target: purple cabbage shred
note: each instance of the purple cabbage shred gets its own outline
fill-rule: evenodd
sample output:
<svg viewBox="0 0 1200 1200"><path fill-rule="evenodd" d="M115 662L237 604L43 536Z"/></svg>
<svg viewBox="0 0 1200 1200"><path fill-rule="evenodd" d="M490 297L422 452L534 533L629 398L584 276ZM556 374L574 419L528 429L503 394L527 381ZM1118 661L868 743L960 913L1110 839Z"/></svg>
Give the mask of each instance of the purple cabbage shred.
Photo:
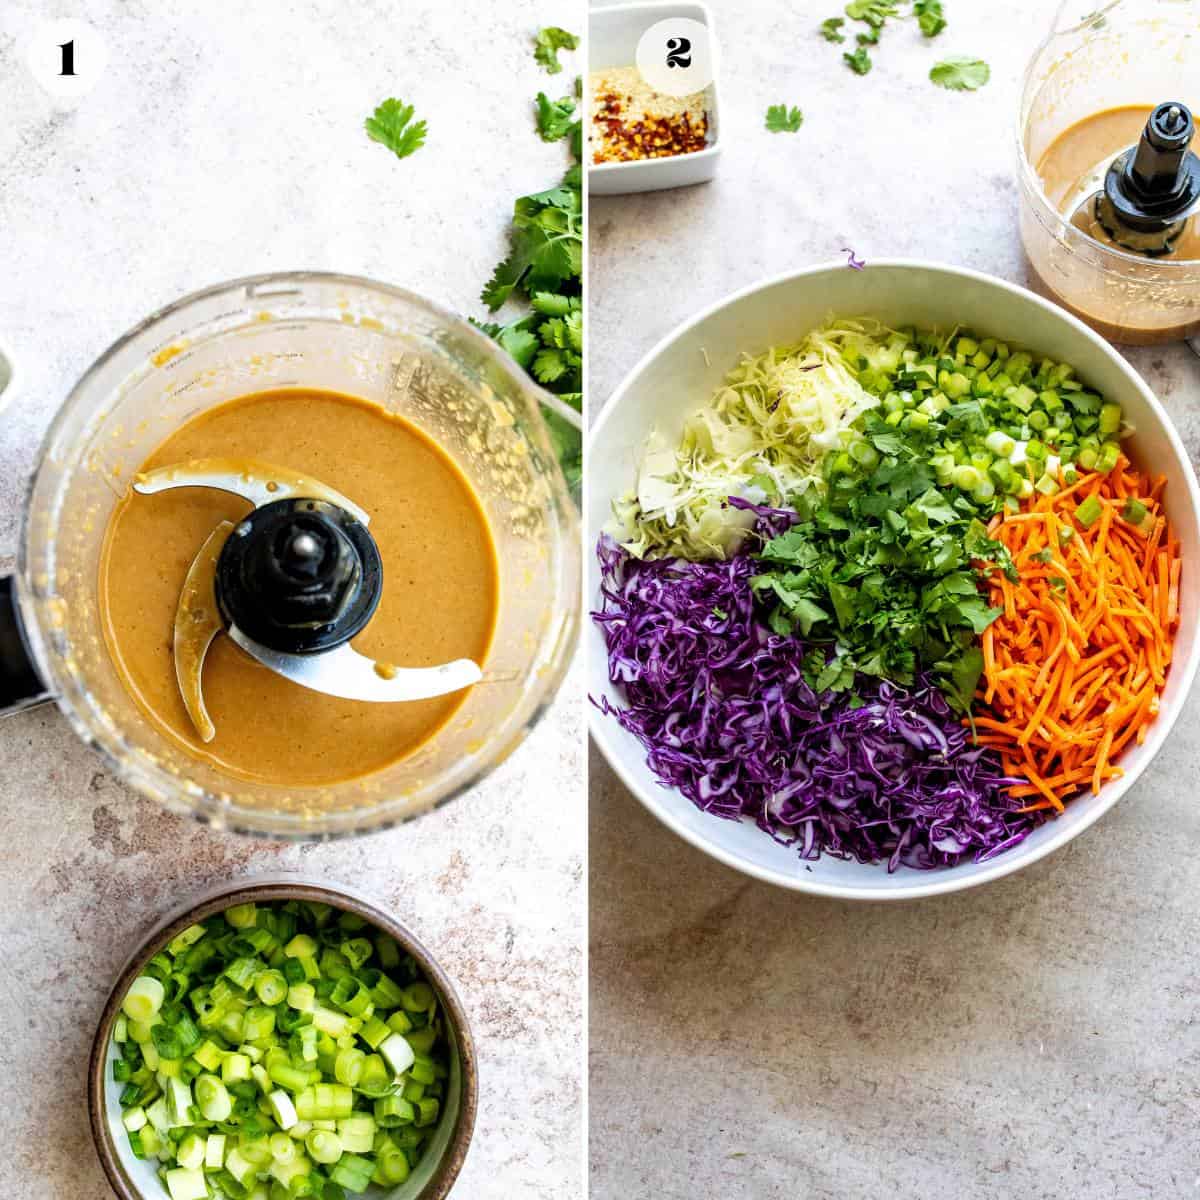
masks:
<svg viewBox="0 0 1200 1200"><path fill-rule="evenodd" d="M1004 789L1025 780L1006 778L996 752L976 745L935 684L921 676L911 688L860 675L854 692L816 694L804 678L803 661L810 648L797 638L772 634L756 617L751 586L757 563L745 555L723 562L643 561L632 558L606 537L597 546L603 576L601 609L593 614L607 641L610 678L627 703L617 708L605 696L593 701L645 745L648 764L663 786L675 788L704 812L733 820L751 817L764 832L811 861L823 854L920 870L988 860L1022 841L1037 823ZM796 518L785 510L762 510L758 533L770 536Z"/></svg>

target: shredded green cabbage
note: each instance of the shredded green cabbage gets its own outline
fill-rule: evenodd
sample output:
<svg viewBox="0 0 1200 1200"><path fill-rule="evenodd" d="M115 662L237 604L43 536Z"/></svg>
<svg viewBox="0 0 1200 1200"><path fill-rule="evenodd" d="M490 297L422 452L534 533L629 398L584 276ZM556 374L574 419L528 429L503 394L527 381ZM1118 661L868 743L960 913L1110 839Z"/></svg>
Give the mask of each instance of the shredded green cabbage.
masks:
<svg viewBox="0 0 1200 1200"><path fill-rule="evenodd" d="M684 557L691 560L722 559L734 554L754 515L725 504L731 494L758 503L823 487L822 463L828 452L850 447L859 418L881 401L861 387L849 362L889 356L895 334L874 321L842 319L813 332L796 345L772 348L757 357L745 355L707 405L687 418L678 446L672 448L659 433L650 435L633 489L613 502L613 518L606 530L631 554L639 558Z"/></svg>

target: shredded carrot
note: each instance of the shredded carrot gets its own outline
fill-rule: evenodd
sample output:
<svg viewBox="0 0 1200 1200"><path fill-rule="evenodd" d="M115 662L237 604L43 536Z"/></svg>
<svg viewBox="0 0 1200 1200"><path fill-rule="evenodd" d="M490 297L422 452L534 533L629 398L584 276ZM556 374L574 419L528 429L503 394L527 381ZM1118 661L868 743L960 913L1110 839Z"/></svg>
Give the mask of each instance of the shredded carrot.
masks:
<svg viewBox="0 0 1200 1200"><path fill-rule="evenodd" d="M1157 714L1179 620L1181 566L1179 544L1161 508L1165 479L1142 477L1123 456L1108 475L1092 473L1052 497L1038 496L1021 511L993 520L988 531L1009 550L1019 578L1014 582L996 571L989 580L990 603L1002 613L983 635L983 676L977 698L983 707L973 718L979 744L999 750L1007 773L1029 781L1010 788L1011 797L1030 799L1022 811L1062 810L1065 801L1084 785L1098 793L1104 782L1122 775L1116 760L1131 740L1140 744ZM1124 519L1125 505L1136 498L1150 513L1146 534ZM1100 517L1085 529L1074 514L1082 501L1093 496L1101 503Z"/></svg>

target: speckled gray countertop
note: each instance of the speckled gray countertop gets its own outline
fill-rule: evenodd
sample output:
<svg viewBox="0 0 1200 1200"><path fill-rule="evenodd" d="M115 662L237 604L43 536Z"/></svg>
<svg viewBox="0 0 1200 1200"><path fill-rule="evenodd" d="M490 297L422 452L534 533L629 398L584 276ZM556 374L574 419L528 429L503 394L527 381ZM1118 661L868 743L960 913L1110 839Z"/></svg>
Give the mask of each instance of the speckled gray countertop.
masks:
<svg viewBox="0 0 1200 1200"><path fill-rule="evenodd" d="M622 788L596 752L591 757L591 1181L594 1200L728 1198L830 1200L1059 1200L1190 1196L1200 1187L1195 1127L1200 1114L1197 944L1200 940L1200 812L1197 802L1200 697L1193 698L1160 758L1113 814L1053 858L984 889L934 902L860 908L786 893L741 877L673 837ZM854 77L813 30L839 4L713 1L725 53L721 87L725 156L715 182L680 191L592 201L591 403L599 404L646 351L678 322L735 289L853 247L860 256L909 255L947 260L1021 281L1011 129L1020 74L1054 7L1039 0L944 0L950 26L932 47L911 28L888 28L869 77ZM1176 346L1129 353L1173 415L1193 456L1200 454L1200 362ZM929 64L952 53L980 54L992 65L993 81L977 95L946 94L927 83ZM769 135L760 126L768 103L799 104L807 117L799 135Z"/></svg>
<svg viewBox="0 0 1200 1200"><path fill-rule="evenodd" d="M560 4L516 0L504 6L378 0L166 6L142 0L99 0L84 7L110 48L109 68L95 91L71 108L52 105L26 70L22 43L38 20L77 14L81 7L40 0L7 0L0 12L0 339L14 351L25 380L16 405L0 419L0 573L13 568L20 503L43 430L73 381L115 337L157 307L201 285L262 270L309 267L370 275L411 288L479 316L478 291L503 253L513 197L549 185L562 169L563 149L538 140L528 104L546 81L531 57L529 37L543 23L567 23ZM0 1070L12 1097L0 1109L0 1196L14 1200L101 1200L110 1194L90 1145L84 1097L85 1057L101 1005L136 932L211 882L290 868L358 884L415 929L458 981L479 1038L482 1091L475 1141L456 1194L475 1198L576 1197L582 1188L583 815L579 672L527 744L471 796L398 831L333 845L283 846L216 834L163 812L121 788L51 708L0 722L0 948ZM431 124L427 147L402 163L366 139L361 123L379 101L393 93L413 102Z"/></svg>

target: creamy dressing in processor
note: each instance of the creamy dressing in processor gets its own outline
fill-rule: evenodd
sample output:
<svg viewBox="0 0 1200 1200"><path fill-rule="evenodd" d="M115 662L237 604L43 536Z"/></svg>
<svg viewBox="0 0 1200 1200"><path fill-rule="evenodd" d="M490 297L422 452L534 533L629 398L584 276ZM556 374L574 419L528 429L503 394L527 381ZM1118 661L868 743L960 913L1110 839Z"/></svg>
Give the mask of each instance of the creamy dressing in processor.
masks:
<svg viewBox="0 0 1200 1200"><path fill-rule="evenodd" d="M473 489L450 457L413 424L366 401L333 392L295 388L251 394L205 412L177 429L151 456L109 522L100 567L99 592L104 640L123 684L145 715L172 741L235 778L291 786L331 784L371 774L407 756L436 735L465 700L466 689L388 704L346 699L304 686L270 668L236 643L227 617L225 635L205 640L223 625L213 595L214 574L224 547L255 519L282 505L276 494L314 498L294 501L302 521L328 510L353 529L366 517L383 571L376 606L352 641L358 662L377 686L405 678L405 670L467 660L484 664L497 621L499 571L491 529ZM272 547L303 571L317 543L302 529ZM203 471L218 471L231 469L245 497L207 485ZM201 673L210 730L199 717L195 694ZM280 464L277 480L254 476L262 463ZM348 641L336 653L356 660ZM165 480L153 495L137 491ZM191 621L199 636L181 636ZM203 468L191 484L188 468Z"/></svg>

